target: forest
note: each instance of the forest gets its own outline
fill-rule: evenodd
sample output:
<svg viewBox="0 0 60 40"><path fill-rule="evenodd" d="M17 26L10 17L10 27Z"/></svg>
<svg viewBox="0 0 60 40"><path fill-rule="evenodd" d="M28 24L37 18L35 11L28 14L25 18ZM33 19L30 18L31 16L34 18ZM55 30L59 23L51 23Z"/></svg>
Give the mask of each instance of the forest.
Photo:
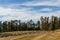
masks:
<svg viewBox="0 0 60 40"><path fill-rule="evenodd" d="M35 21L34 23L32 19L27 22L21 22L21 20L17 20L5 21L4 22L0 21L0 32L5 32L18 31L23 31L36 30L40 30L53 31L59 29L60 29L60 17L54 16L50 17L52 18L46 17L41 16L40 18L41 19L36 22L35 24Z"/></svg>

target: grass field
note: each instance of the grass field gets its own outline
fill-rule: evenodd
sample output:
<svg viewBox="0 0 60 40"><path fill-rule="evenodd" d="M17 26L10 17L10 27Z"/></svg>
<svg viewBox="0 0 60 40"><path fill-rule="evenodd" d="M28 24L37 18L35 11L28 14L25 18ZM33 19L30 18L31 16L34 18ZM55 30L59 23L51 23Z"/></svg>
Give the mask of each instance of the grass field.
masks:
<svg viewBox="0 0 60 40"><path fill-rule="evenodd" d="M14 39L17 40L60 40L60 31L58 30L59 31L49 32L45 33L36 35L37 36L33 35L35 36L31 35L33 36L27 36L22 38Z"/></svg>
<svg viewBox="0 0 60 40"><path fill-rule="evenodd" d="M47 31L41 31L38 33L29 34L18 36L12 36L0 38L0 40L60 40L60 30L57 30L53 32L49 31L45 32ZM15 32L10 32L11 33L17 33ZM28 33L29 31L24 31ZM18 31L17 34L19 33ZM25 32L20 32L23 33ZM34 32L33 30L32 32ZM30 32L31 32L32 31L30 31ZM9 32L8 32L8 33L9 33Z"/></svg>

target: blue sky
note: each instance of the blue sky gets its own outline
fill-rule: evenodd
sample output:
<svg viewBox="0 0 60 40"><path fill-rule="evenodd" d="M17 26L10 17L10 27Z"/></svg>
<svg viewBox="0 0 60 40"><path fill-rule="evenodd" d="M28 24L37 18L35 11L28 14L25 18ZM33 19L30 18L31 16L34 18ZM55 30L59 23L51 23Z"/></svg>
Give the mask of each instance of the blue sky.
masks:
<svg viewBox="0 0 60 40"><path fill-rule="evenodd" d="M59 17L60 15L60 0L0 0L0 21L10 20L14 20L18 19L19 20L26 21L31 19L36 20L40 20L41 15L42 16L46 17L44 16L48 16L51 17L52 15L57 16Z"/></svg>

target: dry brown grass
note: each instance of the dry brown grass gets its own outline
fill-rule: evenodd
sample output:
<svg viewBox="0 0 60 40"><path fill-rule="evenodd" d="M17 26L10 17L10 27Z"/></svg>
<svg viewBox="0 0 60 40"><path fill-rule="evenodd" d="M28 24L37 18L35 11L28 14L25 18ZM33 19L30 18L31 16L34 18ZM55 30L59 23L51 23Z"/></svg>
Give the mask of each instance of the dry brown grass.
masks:
<svg viewBox="0 0 60 40"><path fill-rule="evenodd" d="M60 40L60 30L55 30L57 31L51 32L52 31L48 32L42 31L38 34L30 34L19 36L14 36L2 38L0 38L0 40ZM17 32L17 33L22 33L22 30L21 32ZM24 32L28 32L30 31L26 31ZM14 32L9 32L12 33ZM32 30L32 32L33 32L33 31ZM16 32L15 32L15 33L16 33Z"/></svg>
<svg viewBox="0 0 60 40"><path fill-rule="evenodd" d="M36 35L31 35L25 36L21 38L15 39L13 40L30 40L39 35L34 34Z"/></svg>
<svg viewBox="0 0 60 40"><path fill-rule="evenodd" d="M60 40L60 31L59 30L52 33L48 33L45 37L43 37L38 40Z"/></svg>
<svg viewBox="0 0 60 40"><path fill-rule="evenodd" d="M44 34L38 34L38 36L28 36L21 38L15 39L18 40L60 40L60 30L57 30L53 32L42 33Z"/></svg>

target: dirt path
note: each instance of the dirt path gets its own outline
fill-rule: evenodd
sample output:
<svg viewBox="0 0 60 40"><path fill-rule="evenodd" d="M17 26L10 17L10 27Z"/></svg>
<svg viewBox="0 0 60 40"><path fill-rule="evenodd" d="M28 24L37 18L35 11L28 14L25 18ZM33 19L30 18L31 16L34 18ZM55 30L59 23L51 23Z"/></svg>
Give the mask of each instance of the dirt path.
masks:
<svg viewBox="0 0 60 40"><path fill-rule="evenodd" d="M60 40L60 32L55 32L53 33L49 33L40 35L32 39L33 40Z"/></svg>
<svg viewBox="0 0 60 40"><path fill-rule="evenodd" d="M39 39L44 37L48 34L42 34L44 35L40 35L32 39L33 40L39 40Z"/></svg>
<svg viewBox="0 0 60 40"><path fill-rule="evenodd" d="M38 34L30 34L32 35L29 34L27 35L19 36L15 38L10 39L13 40L23 38L29 36L36 35Z"/></svg>

